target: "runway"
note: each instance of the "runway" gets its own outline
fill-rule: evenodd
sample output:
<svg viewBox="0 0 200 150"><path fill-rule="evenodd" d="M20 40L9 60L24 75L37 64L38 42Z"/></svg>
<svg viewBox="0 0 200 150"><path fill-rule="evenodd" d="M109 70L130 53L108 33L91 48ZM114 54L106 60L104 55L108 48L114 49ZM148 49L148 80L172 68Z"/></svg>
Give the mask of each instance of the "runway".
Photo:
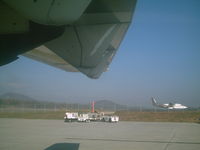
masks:
<svg viewBox="0 0 200 150"><path fill-rule="evenodd" d="M66 150L70 149L71 150L189 150L200 150L200 124L190 123L161 123L157 122L152 123L148 122L130 122L108 123L99 122L83 123L66 123L61 120L41 120L19 119L0 119L0 149L3 150Z"/></svg>

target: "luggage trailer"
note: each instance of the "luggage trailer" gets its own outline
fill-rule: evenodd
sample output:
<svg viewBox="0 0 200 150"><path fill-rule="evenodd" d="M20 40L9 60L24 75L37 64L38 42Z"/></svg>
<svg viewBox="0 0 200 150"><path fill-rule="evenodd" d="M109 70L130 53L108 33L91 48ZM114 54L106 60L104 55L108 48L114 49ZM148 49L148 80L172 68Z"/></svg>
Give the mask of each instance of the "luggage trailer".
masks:
<svg viewBox="0 0 200 150"><path fill-rule="evenodd" d="M78 112L69 112L71 113L67 112L65 114L64 121L67 122L74 122L78 121Z"/></svg>
<svg viewBox="0 0 200 150"><path fill-rule="evenodd" d="M119 116L103 116L102 119L103 122L114 122L115 123L119 121Z"/></svg>

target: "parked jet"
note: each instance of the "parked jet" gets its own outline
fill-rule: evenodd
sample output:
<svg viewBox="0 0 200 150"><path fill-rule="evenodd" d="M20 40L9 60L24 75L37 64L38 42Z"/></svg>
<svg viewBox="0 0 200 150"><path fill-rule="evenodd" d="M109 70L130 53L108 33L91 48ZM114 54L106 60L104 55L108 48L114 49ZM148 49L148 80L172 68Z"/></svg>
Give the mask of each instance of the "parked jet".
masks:
<svg viewBox="0 0 200 150"><path fill-rule="evenodd" d="M152 102L153 106L154 106L162 108L173 109L184 109L188 108L188 107L181 104L175 103L176 104L171 103L165 104L158 104L154 98L152 98Z"/></svg>

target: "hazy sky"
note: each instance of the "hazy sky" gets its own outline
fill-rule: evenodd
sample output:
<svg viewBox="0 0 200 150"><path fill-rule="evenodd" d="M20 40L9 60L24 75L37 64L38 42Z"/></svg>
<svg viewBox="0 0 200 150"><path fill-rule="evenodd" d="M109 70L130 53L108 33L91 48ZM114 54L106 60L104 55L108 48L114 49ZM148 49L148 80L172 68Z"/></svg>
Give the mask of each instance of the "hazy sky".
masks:
<svg viewBox="0 0 200 150"><path fill-rule="evenodd" d="M0 94L8 92L13 92L23 94L39 100L53 100L71 102L76 101L87 102L93 100L98 100L107 99L115 102L133 105L138 105L151 106L150 97L154 97L158 99L160 103L165 102L178 102L190 106L200 106L200 0L138 0L132 24L129 29L120 47L118 52L110 66L110 70L104 74L97 80L91 79L80 73L69 73L24 57L21 57L16 61L0 68Z"/></svg>

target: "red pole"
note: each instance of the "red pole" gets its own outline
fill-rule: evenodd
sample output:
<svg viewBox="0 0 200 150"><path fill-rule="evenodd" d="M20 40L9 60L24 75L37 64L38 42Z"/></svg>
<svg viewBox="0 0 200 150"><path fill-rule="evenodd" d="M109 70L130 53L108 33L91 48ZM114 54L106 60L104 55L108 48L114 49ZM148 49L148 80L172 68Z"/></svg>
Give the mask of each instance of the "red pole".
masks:
<svg viewBox="0 0 200 150"><path fill-rule="evenodd" d="M92 113L94 113L94 107L95 103L96 102L92 101Z"/></svg>

